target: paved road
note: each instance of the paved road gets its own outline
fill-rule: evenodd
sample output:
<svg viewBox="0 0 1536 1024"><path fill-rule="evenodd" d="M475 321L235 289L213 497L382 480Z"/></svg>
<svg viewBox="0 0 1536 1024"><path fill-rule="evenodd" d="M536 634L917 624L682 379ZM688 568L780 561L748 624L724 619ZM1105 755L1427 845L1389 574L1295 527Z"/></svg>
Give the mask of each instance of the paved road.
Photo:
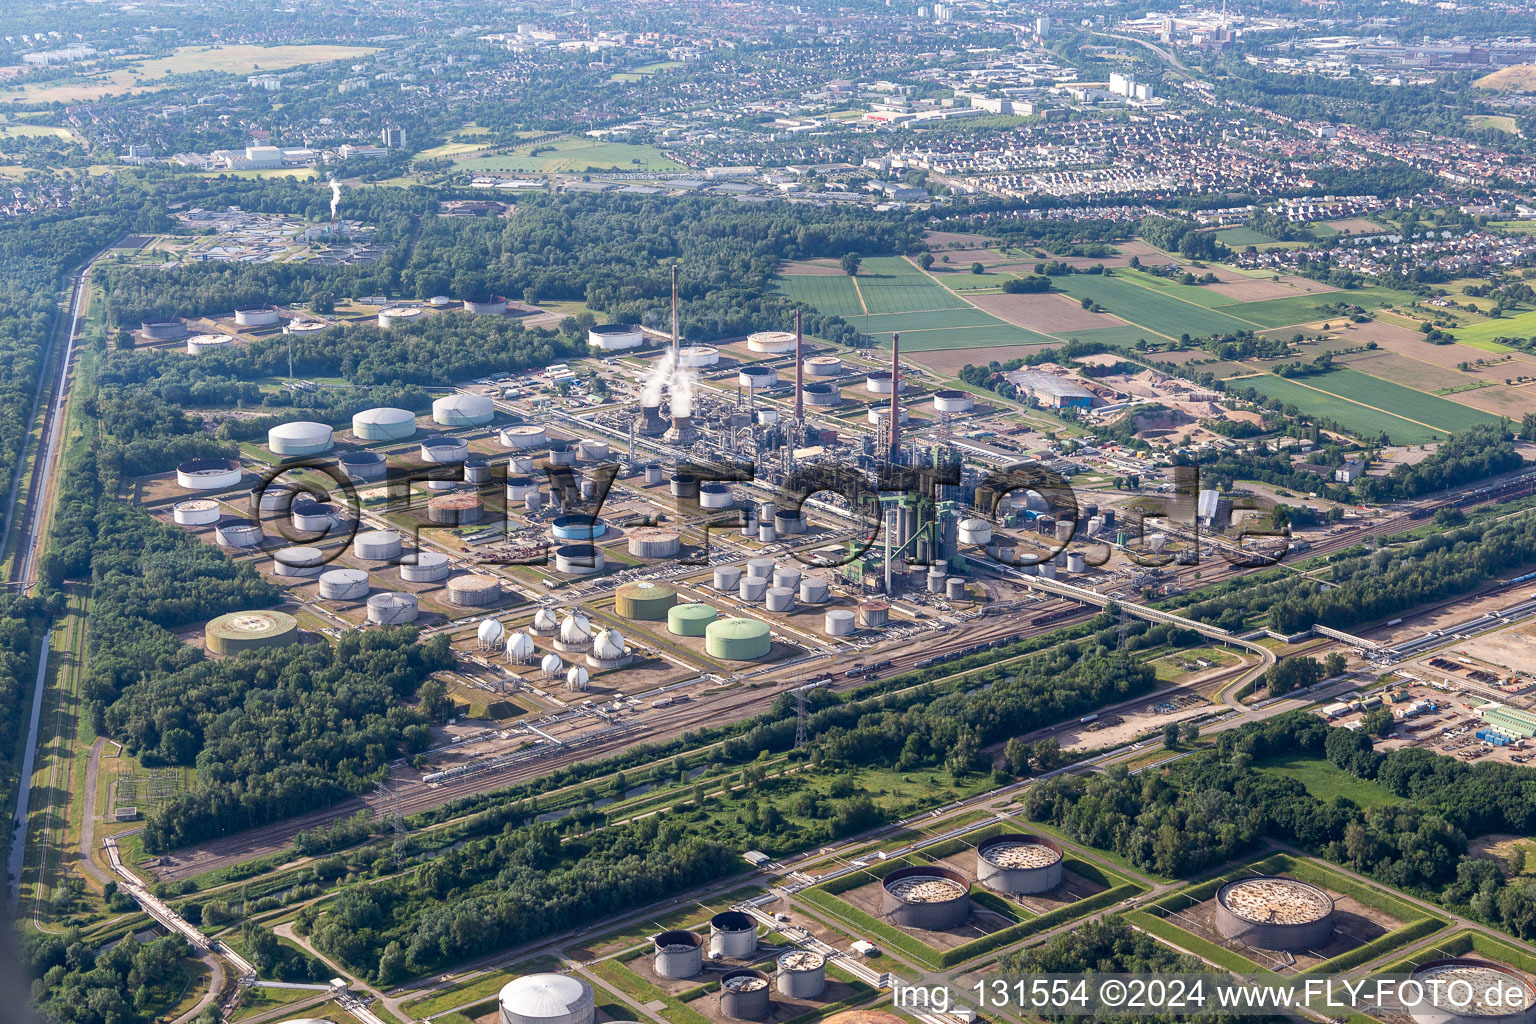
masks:
<svg viewBox="0 0 1536 1024"><path fill-rule="evenodd" d="M80 865L87 874L103 885L112 880L110 873L101 868L93 859L96 848L95 837L97 818L96 812L100 761L101 754L107 741L104 737L98 737L91 749L87 768L80 845Z"/></svg>

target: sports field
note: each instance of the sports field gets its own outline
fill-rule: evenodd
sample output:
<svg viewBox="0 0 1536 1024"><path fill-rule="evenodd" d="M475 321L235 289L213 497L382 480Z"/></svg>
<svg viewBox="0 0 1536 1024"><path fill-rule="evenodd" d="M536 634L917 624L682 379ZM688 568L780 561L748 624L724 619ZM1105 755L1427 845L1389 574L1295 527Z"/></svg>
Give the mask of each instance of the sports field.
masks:
<svg viewBox="0 0 1536 1024"><path fill-rule="evenodd" d="M1536 337L1536 311L1529 311L1511 316L1481 321L1455 329L1451 332L1460 343L1475 344L1481 342L1492 342L1498 337L1515 338L1527 338Z"/></svg>
<svg viewBox="0 0 1536 1024"><path fill-rule="evenodd" d="M1496 416L1350 369L1341 369L1292 381L1268 373L1229 382L1235 388L1251 387L1312 414L1332 419L1351 431L1370 437L1383 430L1397 443L1420 443L1480 424L1498 422Z"/></svg>
<svg viewBox="0 0 1536 1024"><path fill-rule="evenodd" d="M100 97L152 91L172 85L168 76L212 72L248 75L337 60L367 56L379 51L377 47L330 45L299 45L267 46L235 44L215 47L183 47L167 57L147 59L119 70L89 78L37 83L25 86L0 89L0 101L18 101L31 104L60 102L73 103Z"/></svg>
<svg viewBox="0 0 1536 1024"><path fill-rule="evenodd" d="M597 140L584 137L564 137L554 141L515 149L505 154L466 158L454 161L453 168L466 171L498 171L544 173L580 172L592 168L677 173L687 169L653 147Z"/></svg>

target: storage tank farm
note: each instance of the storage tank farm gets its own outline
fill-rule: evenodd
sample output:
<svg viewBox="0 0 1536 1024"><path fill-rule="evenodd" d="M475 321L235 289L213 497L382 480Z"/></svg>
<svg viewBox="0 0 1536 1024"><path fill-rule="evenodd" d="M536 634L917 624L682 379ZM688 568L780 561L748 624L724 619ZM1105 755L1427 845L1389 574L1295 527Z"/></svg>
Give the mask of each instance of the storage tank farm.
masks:
<svg viewBox="0 0 1536 1024"><path fill-rule="evenodd" d="M763 972L748 967L725 971L721 976L719 1007L722 1015L731 1019L757 1021L764 1021L771 1015L772 1007L769 976Z"/></svg>
<svg viewBox="0 0 1536 1024"><path fill-rule="evenodd" d="M1417 1005L1408 1008L1410 1018L1418 1024L1536 1024L1536 990L1530 977L1509 966L1477 958L1456 957L1433 960L1420 964L1410 972L1409 977L1423 986L1424 997Z"/></svg>
<svg viewBox="0 0 1536 1024"><path fill-rule="evenodd" d="M698 935L688 930L672 930L659 933L653 941L653 969L658 976L673 979L693 978L703 971L703 939Z"/></svg>
<svg viewBox="0 0 1536 1024"><path fill-rule="evenodd" d="M283 612L263 610L227 613L212 620L205 627L205 645L211 653L223 655L236 655L245 651L269 647L285 646L300 641L297 619Z"/></svg>
<svg viewBox="0 0 1536 1024"><path fill-rule="evenodd" d="M756 920L749 914L739 911L726 911L712 916L710 923L710 951L712 955L740 959L752 956L757 951L758 943Z"/></svg>
<svg viewBox="0 0 1536 1024"><path fill-rule="evenodd" d="M981 885L1002 893L1019 895L1043 893L1058 887L1062 883L1063 857L1060 845L1042 837L1019 833L1004 833L978 842L976 849L977 860L976 879Z"/></svg>
<svg viewBox="0 0 1536 1024"><path fill-rule="evenodd" d="M1320 949L1330 942L1334 929L1334 900L1322 888L1296 879L1277 876L1254 876L1228 882L1217 891L1213 921L1217 932L1224 937L1258 949L1293 952Z"/></svg>
<svg viewBox="0 0 1536 1024"><path fill-rule="evenodd" d="M823 954L810 950L793 950L780 955L777 960L776 988L781 995L791 999L816 999L824 994L826 987L825 958Z"/></svg>
<svg viewBox="0 0 1536 1024"><path fill-rule="evenodd" d="M970 915L969 880L958 871L937 865L917 865L892 871L882 879L882 915L891 923L901 927L929 930L942 930L960 926Z"/></svg>

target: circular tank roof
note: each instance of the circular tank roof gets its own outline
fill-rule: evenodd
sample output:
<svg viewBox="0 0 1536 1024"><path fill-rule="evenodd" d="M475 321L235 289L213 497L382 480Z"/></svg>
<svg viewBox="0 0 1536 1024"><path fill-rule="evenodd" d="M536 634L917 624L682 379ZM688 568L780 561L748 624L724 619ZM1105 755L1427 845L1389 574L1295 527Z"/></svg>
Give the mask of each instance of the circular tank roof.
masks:
<svg viewBox="0 0 1536 1024"><path fill-rule="evenodd" d="M1285 877L1251 877L1228 883L1217 894L1218 901L1236 917L1249 922L1264 924L1301 924L1321 919L1331 913L1334 907L1332 898L1321 889L1308 883Z"/></svg>
<svg viewBox="0 0 1536 1024"><path fill-rule="evenodd" d="M514 979L500 990L499 1001L504 1010L525 1018L562 1018L591 1001L593 992L583 980L566 975L556 974L537 974Z"/></svg>
<svg viewBox="0 0 1536 1024"><path fill-rule="evenodd" d="M738 618L719 619L709 626L709 630L712 635L721 639L755 639L767 636L770 628L758 619Z"/></svg>
<svg viewBox="0 0 1536 1024"><path fill-rule="evenodd" d="M208 623L206 630L208 635L249 640L284 634L297 629L297 619L292 616L278 611L247 611L229 613L219 616Z"/></svg>

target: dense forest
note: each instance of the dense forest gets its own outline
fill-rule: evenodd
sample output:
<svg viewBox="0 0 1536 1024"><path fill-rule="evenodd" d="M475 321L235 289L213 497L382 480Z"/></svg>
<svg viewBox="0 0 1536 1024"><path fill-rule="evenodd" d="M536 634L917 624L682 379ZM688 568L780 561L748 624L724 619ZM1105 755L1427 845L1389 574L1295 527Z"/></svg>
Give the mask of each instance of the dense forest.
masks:
<svg viewBox="0 0 1536 1024"><path fill-rule="evenodd" d="M141 945L130 936L105 951L94 949L76 933L55 934L34 932L27 937L22 950L23 969L33 981L33 1003L49 1020L63 1024L148 1024L178 997L188 981L182 962L193 953L190 946L179 934L157 938Z"/></svg>

